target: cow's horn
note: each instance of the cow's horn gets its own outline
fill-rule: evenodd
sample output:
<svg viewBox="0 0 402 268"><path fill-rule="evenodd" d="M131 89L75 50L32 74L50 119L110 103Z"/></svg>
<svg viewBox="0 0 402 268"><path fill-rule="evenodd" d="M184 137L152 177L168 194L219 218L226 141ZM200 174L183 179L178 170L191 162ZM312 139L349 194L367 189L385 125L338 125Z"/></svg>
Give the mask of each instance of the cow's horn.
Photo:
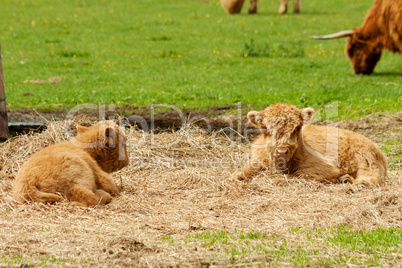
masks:
<svg viewBox="0 0 402 268"><path fill-rule="evenodd" d="M353 34L353 30L345 30L340 32L328 35L322 36L311 36L312 39L333 39L345 37L351 36Z"/></svg>

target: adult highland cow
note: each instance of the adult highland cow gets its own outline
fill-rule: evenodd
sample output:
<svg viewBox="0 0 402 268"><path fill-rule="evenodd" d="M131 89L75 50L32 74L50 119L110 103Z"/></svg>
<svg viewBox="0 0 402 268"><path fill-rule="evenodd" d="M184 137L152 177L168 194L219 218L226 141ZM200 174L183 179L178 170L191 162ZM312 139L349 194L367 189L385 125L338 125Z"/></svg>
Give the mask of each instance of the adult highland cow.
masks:
<svg viewBox="0 0 402 268"><path fill-rule="evenodd" d="M349 181L354 184L361 184L370 187L381 185L387 174L386 159L376 144L363 136L347 130L323 126L307 125L314 115L314 110L310 108L299 109L289 104L277 103L260 112L252 111L247 114L250 125L259 128L263 131L252 144L251 158L242 169L238 169L233 175L232 179L246 180L264 169L269 168L304 178L329 183L333 183Z"/></svg>
<svg viewBox="0 0 402 268"><path fill-rule="evenodd" d="M315 39L332 39L344 37L348 37L346 45L346 52L352 64L356 74L371 74L381 57L383 48L395 53L402 53L402 0L376 0L374 4L367 14L361 27L325 36L311 36Z"/></svg>
<svg viewBox="0 0 402 268"><path fill-rule="evenodd" d="M236 14L240 13L245 0L221 0L221 4L224 9L230 14ZM283 14L287 12L287 7L289 0L281 0L281 3L280 8L278 12L279 14ZM257 4L258 0L250 0L250 4L249 11L250 14L258 12L257 11ZM300 11L300 0L294 0L294 13L299 13Z"/></svg>

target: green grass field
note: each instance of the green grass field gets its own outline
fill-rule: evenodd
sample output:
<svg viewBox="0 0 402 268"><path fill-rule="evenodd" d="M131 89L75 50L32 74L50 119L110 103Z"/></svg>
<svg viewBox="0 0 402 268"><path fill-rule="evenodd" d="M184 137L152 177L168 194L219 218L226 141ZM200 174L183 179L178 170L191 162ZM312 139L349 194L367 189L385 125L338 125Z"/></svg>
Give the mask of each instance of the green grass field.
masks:
<svg viewBox="0 0 402 268"><path fill-rule="evenodd" d="M301 14L277 15L280 0L261 0L257 15L247 15L248 0L241 15L227 15L217 0L71 0L1 0L0 5L0 38L8 108L10 112L64 111L83 103L112 105L129 109L149 107L153 104L173 104L182 109L206 111L210 108L241 103L247 105L243 112L281 101L300 106L311 106L318 110L328 107L327 120L354 119L377 112L398 113L360 118L351 126L378 143L388 158L389 177L384 188L345 194L344 185L319 185L307 181L260 178L255 183L236 188L225 183L233 171L189 166L171 168L165 164L182 147L174 147L154 152L152 146L132 153L136 156L157 160L154 165L133 161L132 168L114 178L124 182L125 189L109 206L83 211L65 203L51 206L29 204L11 206L9 197L16 171L33 149L47 141L55 142L53 134L49 138L21 136L0 147L4 156L0 164L0 211L4 218L0 232L0 265L25 267L76 266L177 266L188 264L195 267L224 266L283 266L294 267L397 266L402 264L401 198L398 190L401 184L401 145L400 117L402 108L401 56L385 51L372 76L356 76L344 52L345 40L318 41L310 39L311 35L327 34L360 26L374 0L337 1L302 0ZM216 147L206 147L197 135L180 159L199 157L213 162L233 156L222 149L220 158L216 156ZM57 83L48 82L50 77L60 77Z"/></svg>
<svg viewBox="0 0 402 268"><path fill-rule="evenodd" d="M224 231L208 232L199 233L175 240L169 235L161 238L171 244L181 244L190 247L197 246L211 250L217 250L231 257L234 265L238 264L254 266L262 265L265 263L286 264L291 266L300 267L318 266L325 267L349 265L381 266L381 261L392 261L392 254L398 255L402 254L401 246L402 230L393 228L386 229L380 228L372 231L362 230L357 231L348 226L340 225L336 227L312 230L308 229L292 228L283 236L253 230L245 231L235 230L231 235Z"/></svg>
<svg viewBox="0 0 402 268"><path fill-rule="evenodd" d="M372 0L346 1L303 1L301 14L276 15L280 0L261 1L258 15L247 15L248 2L243 8L242 14L233 16L226 14L217 0L189 1L182 0L94 1L27 0L21 1L3 0L1 6L0 36L8 107L12 112L18 109L31 110L65 109L83 103L103 103L118 106L149 106L158 103L169 103L181 108L206 110L212 106L241 103L260 108L274 102L282 101L301 106L311 106L315 108L337 101L340 108L340 118L352 118L378 111L393 111L402 109L402 81L399 77L401 56L385 52L372 76L356 76L344 52L345 40L320 41L308 39L310 35L325 34L360 26L366 13L372 4ZM31 80L45 80L56 75L63 80L58 83L33 84ZM294 8L290 2L290 11Z"/></svg>

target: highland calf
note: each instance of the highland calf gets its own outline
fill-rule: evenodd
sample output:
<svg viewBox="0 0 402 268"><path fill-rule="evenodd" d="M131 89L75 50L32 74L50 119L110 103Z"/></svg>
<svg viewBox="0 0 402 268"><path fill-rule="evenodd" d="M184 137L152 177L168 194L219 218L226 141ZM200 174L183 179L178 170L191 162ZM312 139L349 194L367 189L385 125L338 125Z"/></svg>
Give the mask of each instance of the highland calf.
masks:
<svg viewBox="0 0 402 268"><path fill-rule="evenodd" d="M358 28L324 36L313 36L310 38L319 39L333 39L343 37L348 37L346 45L346 52L352 64L356 74L366 74L368 75L372 73L378 61L380 60L383 49L387 49L393 53L402 53L402 0L376 0L374 4L369 11L366 16L362 26Z"/></svg>
<svg viewBox="0 0 402 268"><path fill-rule="evenodd" d="M104 121L90 127L77 126L77 137L70 140L47 147L31 156L18 172L13 189L13 197L16 201L23 202L30 201L46 203L58 202L66 199L79 206L92 207L108 203L112 200L111 195L118 195L118 190L108 173L116 171L128 165L128 157L126 149L126 139L119 129L117 125L110 121Z"/></svg>
<svg viewBox="0 0 402 268"><path fill-rule="evenodd" d="M224 9L225 9L227 13L232 14L236 14L240 13L245 0L221 0L221 4ZM257 13L257 4L258 0L250 0L250 6L248 11L250 14ZM281 0L281 4L278 12L279 14L283 14L287 12L287 7L289 0ZM299 13L300 11L300 0L294 0L294 13Z"/></svg>
<svg viewBox="0 0 402 268"><path fill-rule="evenodd" d="M376 144L363 136L347 130L323 126L308 125L314 114L314 110L310 108L299 109L292 105L277 103L260 112L252 111L247 114L251 126L261 129L263 133L258 136L252 145L251 158L242 169L237 170L232 177L238 180L247 180L265 168L269 168L299 177L328 183L349 182L356 185L360 184L370 187L381 185L387 174L386 159Z"/></svg>

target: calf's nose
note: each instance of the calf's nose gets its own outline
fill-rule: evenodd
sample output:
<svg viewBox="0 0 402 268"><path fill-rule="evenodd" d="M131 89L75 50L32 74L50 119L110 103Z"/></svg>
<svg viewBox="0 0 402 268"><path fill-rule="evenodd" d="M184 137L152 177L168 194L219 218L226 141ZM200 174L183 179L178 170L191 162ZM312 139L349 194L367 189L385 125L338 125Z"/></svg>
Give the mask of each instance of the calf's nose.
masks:
<svg viewBox="0 0 402 268"><path fill-rule="evenodd" d="M287 148L276 148L276 150L275 150L277 155L280 156L282 156L283 157L288 155L289 151L289 149Z"/></svg>

